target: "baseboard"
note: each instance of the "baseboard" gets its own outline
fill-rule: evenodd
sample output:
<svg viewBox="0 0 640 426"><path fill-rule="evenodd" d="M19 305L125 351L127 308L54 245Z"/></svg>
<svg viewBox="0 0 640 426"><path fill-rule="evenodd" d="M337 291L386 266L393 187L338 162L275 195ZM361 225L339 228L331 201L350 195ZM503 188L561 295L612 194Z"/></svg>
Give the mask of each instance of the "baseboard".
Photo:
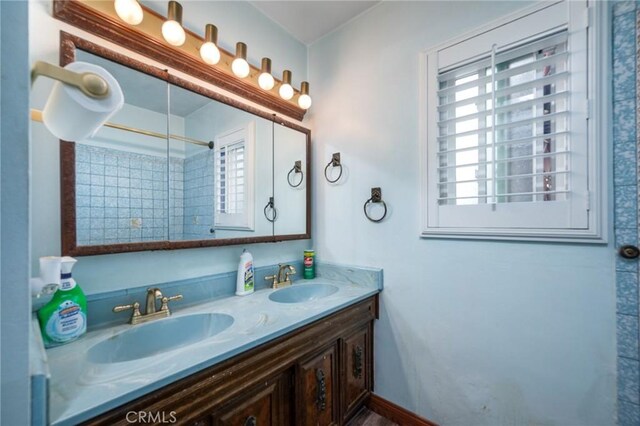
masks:
<svg viewBox="0 0 640 426"><path fill-rule="evenodd" d="M367 407L372 411L402 426L438 426L437 424L421 417L416 414L405 409L379 396L372 393L367 403Z"/></svg>

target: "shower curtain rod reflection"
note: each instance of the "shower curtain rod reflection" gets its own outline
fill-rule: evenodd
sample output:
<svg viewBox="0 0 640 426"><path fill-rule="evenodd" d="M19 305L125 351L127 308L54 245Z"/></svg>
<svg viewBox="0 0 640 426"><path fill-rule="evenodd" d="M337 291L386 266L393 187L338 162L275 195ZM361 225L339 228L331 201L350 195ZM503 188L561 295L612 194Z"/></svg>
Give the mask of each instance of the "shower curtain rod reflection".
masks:
<svg viewBox="0 0 640 426"><path fill-rule="evenodd" d="M166 134L130 127L119 124L107 122L102 126L117 129L148 136L166 140L167 136ZM213 148L213 142L206 142L182 136L170 134L169 138L197 145L205 146L211 149ZM42 111L34 109L31 109L31 120L35 121L42 122Z"/></svg>

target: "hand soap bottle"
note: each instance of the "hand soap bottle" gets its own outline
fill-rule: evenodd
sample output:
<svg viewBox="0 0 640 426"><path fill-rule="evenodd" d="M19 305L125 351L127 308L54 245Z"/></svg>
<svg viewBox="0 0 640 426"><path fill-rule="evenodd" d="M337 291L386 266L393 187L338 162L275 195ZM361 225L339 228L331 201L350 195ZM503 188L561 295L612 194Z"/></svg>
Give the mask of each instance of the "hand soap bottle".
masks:
<svg viewBox="0 0 640 426"><path fill-rule="evenodd" d="M86 314L87 308L85 295L72 277L71 271L77 260L70 257L63 257L59 260L61 264L61 275L60 286L53 296L51 300L38 311L38 318L45 346L50 347L66 343L76 339L86 332Z"/></svg>
<svg viewBox="0 0 640 426"><path fill-rule="evenodd" d="M240 257L240 261L238 266L236 291L236 295L242 296L250 294L254 292L254 268L252 255L245 249Z"/></svg>

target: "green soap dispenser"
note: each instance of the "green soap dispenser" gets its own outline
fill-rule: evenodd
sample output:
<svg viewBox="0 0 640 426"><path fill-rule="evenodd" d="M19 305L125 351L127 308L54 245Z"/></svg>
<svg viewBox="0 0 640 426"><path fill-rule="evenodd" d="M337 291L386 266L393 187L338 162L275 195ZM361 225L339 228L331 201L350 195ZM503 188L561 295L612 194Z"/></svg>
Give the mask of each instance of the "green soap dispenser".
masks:
<svg viewBox="0 0 640 426"><path fill-rule="evenodd" d="M47 348L70 342L76 339L86 332L87 321L86 316L87 308L85 295L72 277L71 271L77 260L71 257L60 257L60 285L50 301L38 311L38 318L45 346Z"/></svg>

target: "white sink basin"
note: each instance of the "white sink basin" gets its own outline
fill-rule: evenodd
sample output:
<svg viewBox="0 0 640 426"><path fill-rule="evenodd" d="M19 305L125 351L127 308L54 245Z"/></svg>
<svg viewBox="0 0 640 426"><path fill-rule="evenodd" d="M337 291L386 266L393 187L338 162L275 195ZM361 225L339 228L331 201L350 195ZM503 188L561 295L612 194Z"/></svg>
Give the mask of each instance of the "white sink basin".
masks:
<svg viewBox="0 0 640 426"><path fill-rule="evenodd" d="M338 287L330 284L322 283L316 283L314 284L294 284L290 287L278 290L269 295L269 299L278 303L301 303L315 300L323 298L333 294L338 291Z"/></svg>
<svg viewBox="0 0 640 426"><path fill-rule="evenodd" d="M223 331L233 324L234 318L228 314L212 313L208 314L197 314L159 320L152 322L135 326L125 331L100 342L89 349L88 358L91 362L101 364L129 361L148 357L199 342Z"/></svg>

